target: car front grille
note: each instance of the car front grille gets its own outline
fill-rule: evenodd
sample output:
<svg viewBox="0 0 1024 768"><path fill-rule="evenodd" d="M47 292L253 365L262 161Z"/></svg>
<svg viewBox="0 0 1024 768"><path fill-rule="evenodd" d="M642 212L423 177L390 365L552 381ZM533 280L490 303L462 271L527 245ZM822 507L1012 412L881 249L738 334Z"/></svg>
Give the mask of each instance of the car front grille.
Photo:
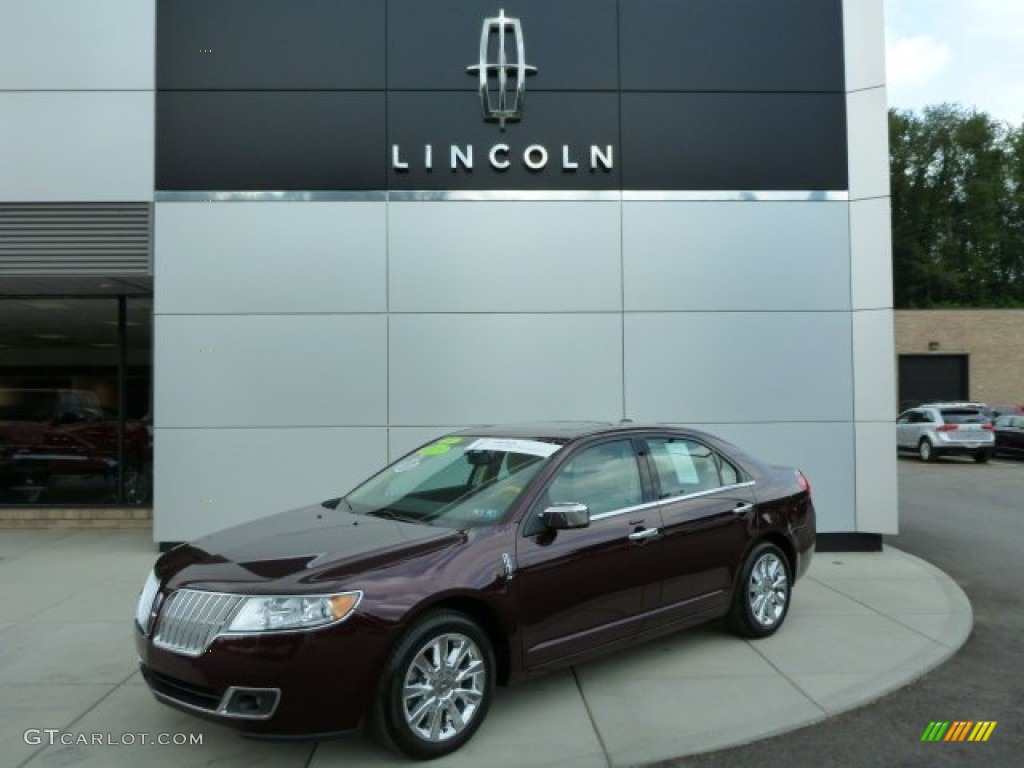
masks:
<svg viewBox="0 0 1024 768"><path fill-rule="evenodd" d="M236 595L185 589L173 592L161 608L153 643L160 648L185 655L196 657L202 654L210 643L222 630L243 598Z"/></svg>

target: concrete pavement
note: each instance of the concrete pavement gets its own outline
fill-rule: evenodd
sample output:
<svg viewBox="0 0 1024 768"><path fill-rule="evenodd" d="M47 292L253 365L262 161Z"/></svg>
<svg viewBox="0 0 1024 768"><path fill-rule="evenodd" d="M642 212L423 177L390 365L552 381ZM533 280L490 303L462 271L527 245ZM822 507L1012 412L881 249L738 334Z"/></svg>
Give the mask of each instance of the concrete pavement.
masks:
<svg viewBox="0 0 1024 768"><path fill-rule="evenodd" d="M466 748L431 765L456 768L487 764L489 768L557 765L563 768L630 766L727 747L797 728L865 703L907 683L946 660L966 641L972 626L971 606L961 589L940 570L894 548L877 554L818 553L806 578L797 584L787 623L775 636L754 642L737 638L715 623L510 689L499 689L487 720ZM318 742L267 742L242 739L234 731L181 714L155 701L137 673L130 626L136 595L156 555L148 531L0 530L0 766L148 766L287 766L319 768L332 765L391 766L411 764L362 737ZM171 741L201 737L202 744L142 744L168 733Z"/></svg>

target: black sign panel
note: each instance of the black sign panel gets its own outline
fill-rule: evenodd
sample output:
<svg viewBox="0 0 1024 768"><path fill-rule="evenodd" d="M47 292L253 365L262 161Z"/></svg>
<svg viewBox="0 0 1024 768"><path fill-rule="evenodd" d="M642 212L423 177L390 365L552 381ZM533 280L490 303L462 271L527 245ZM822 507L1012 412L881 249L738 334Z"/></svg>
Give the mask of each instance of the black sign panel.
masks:
<svg viewBox="0 0 1024 768"><path fill-rule="evenodd" d="M843 92L845 88L842 13L842 0L623 0L621 7L621 65L623 90L746 92Z"/></svg>
<svg viewBox="0 0 1024 768"><path fill-rule="evenodd" d="M632 93L622 95L623 184L625 189L658 190L847 190L847 165L844 142L846 119L845 96L840 94L734 94Z"/></svg>
<svg viewBox="0 0 1024 768"><path fill-rule="evenodd" d="M266 90L285 89L382 90L385 86L385 3L375 0L159 0L157 7L157 89L210 90Z"/></svg>
<svg viewBox="0 0 1024 768"><path fill-rule="evenodd" d="M389 188L406 190L495 189L519 189L608 190L620 188L618 148L619 100L616 93L530 94L525 101L523 121L508 124L504 130L482 120L479 97L471 93L392 92L388 104ZM472 155L472 168L467 168L468 155Z"/></svg>
<svg viewBox="0 0 1024 768"><path fill-rule="evenodd" d="M800 190L841 190L848 186L841 0L492 0L158 0L157 188L163 190ZM492 88L488 120L478 91L481 65ZM493 89L503 69L510 83L506 103L496 99ZM522 105L513 99L517 78L522 78ZM497 48L502 37L507 45L504 66ZM525 62L517 60L518 43L525 47ZM481 35L490 43L481 61ZM484 19L501 19L488 29Z"/></svg>
<svg viewBox="0 0 1024 768"><path fill-rule="evenodd" d="M618 90L617 0L494 0L490 2L472 0L390 0L388 23L388 88L404 90L474 90L477 84L466 68L478 63L482 23L485 17L496 17L501 9L508 16L519 19L522 27L527 64L537 67L538 76L528 78L529 91L559 90L564 91Z"/></svg>
<svg viewBox="0 0 1024 768"><path fill-rule="evenodd" d="M385 123L385 97L383 92L290 91L268 92L185 92L159 92L157 99L157 189L166 190L379 190L385 187L384 147Z"/></svg>

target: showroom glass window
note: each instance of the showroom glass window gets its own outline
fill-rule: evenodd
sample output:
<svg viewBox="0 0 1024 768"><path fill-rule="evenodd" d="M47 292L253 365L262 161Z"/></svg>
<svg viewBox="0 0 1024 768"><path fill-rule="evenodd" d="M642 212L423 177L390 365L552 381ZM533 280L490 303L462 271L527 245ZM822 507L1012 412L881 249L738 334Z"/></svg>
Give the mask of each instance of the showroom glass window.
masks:
<svg viewBox="0 0 1024 768"><path fill-rule="evenodd" d="M98 298L68 297L28 297L0 298L0 504L71 505L149 504L150 500L152 456L149 414L151 371L151 299L116 297Z"/></svg>

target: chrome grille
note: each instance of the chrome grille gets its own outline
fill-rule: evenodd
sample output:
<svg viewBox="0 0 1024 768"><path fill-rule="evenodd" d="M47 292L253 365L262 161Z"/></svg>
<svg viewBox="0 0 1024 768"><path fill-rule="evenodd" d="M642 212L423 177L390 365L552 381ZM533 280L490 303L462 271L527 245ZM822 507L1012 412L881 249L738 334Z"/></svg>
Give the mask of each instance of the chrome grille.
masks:
<svg viewBox="0 0 1024 768"><path fill-rule="evenodd" d="M200 656L210 643L223 629L243 597L235 595L184 589L174 592L166 601L161 609L153 642L158 647L188 656Z"/></svg>

